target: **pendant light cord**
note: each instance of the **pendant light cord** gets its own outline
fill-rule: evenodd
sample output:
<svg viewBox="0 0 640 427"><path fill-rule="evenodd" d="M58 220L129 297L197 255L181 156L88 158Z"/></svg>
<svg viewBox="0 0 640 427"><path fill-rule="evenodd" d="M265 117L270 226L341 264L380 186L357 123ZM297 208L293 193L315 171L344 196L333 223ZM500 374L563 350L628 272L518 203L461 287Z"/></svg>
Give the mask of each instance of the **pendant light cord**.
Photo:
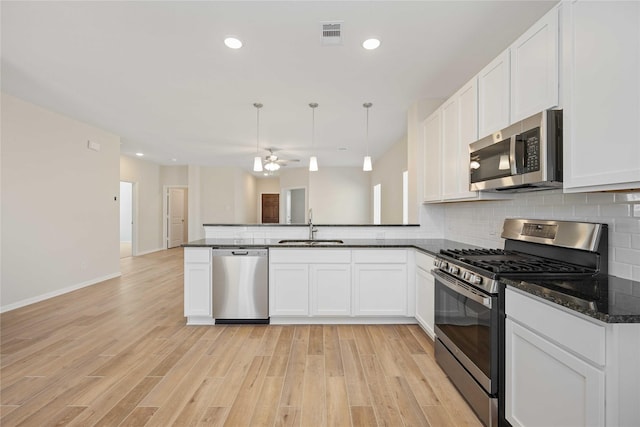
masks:
<svg viewBox="0 0 640 427"><path fill-rule="evenodd" d="M369 156L369 150L368 152L369 146L369 108L373 105L371 102L367 102L363 104L363 108L364 106L366 110L366 141L365 139L366 145L366 156Z"/></svg>
<svg viewBox="0 0 640 427"><path fill-rule="evenodd" d="M256 146L256 154L259 154L259 139L260 119L260 113L259 115L260 110L263 106L263 104L261 103L255 103L252 105L256 108L257 112L257 127Z"/></svg>

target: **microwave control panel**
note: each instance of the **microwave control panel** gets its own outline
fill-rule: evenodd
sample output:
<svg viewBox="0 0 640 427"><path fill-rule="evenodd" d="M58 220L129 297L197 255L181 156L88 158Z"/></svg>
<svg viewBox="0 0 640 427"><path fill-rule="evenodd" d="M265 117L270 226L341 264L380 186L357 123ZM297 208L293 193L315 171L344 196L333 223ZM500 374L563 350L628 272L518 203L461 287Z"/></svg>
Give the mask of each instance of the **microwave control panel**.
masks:
<svg viewBox="0 0 640 427"><path fill-rule="evenodd" d="M534 128L520 135L524 143L524 164L523 173L535 172L540 170L540 141L539 137L540 133L540 128Z"/></svg>

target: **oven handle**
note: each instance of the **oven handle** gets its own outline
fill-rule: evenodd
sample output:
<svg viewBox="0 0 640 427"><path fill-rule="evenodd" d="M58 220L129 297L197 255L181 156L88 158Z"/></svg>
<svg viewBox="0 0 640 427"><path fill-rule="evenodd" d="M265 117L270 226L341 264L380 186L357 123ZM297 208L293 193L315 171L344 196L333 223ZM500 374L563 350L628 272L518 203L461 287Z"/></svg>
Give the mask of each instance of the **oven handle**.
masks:
<svg viewBox="0 0 640 427"><path fill-rule="evenodd" d="M440 279L443 284L452 290L488 308L492 308L492 303L491 298L485 296L475 291L469 287L445 274L438 270L432 270L431 273L436 277Z"/></svg>

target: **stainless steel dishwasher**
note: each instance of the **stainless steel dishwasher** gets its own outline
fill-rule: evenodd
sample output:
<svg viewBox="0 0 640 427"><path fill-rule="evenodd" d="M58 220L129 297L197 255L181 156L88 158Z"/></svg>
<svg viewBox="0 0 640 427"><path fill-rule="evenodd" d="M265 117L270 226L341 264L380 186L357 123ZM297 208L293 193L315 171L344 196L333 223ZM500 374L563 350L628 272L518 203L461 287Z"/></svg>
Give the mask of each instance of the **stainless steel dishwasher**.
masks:
<svg viewBox="0 0 640 427"><path fill-rule="evenodd" d="M216 323L269 323L268 294L268 249L245 249L239 248L237 249L212 249L212 299L213 313Z"/></svg>

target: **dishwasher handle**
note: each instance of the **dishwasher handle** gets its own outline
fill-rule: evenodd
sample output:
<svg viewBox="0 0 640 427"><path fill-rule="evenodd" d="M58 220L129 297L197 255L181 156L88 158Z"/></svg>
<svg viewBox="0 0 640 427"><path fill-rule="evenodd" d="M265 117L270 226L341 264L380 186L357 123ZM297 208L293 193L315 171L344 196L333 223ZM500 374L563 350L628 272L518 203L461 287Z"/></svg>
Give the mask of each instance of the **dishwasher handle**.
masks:
<svg viewBox="0 0 640 427"><path fill-rule="evenodd" d="M244 248L230 248L228 249L212 249L212 255L215 257L219 257L223 256L230 257L246 256L251 257L266 257L269 251L265 248L250 248L252 249Z"/></svg>

